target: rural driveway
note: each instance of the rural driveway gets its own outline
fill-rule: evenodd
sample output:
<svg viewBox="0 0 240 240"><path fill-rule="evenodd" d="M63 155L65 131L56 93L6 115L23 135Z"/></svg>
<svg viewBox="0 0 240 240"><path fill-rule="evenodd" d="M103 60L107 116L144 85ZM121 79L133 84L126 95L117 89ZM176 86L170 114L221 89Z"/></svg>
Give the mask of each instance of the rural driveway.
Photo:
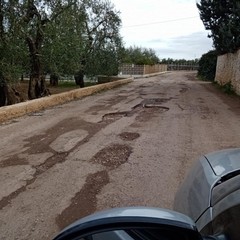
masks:
<svg viewBox="0 0 240 240"><path fill-rule="evenodd" d="M239 147L240 143L240 102L238 97L225 95L209 83L197 81L194 73L180 72L173 72L149 78L138 79L127 85L106 92L102 92L86 98L22 117L0 125L0 231L0 239L50 239L64 227L76 219L102 209L115 207L141 205L167 208L171 208L175 192L192 163L202 154L226 148Z"/></svg>

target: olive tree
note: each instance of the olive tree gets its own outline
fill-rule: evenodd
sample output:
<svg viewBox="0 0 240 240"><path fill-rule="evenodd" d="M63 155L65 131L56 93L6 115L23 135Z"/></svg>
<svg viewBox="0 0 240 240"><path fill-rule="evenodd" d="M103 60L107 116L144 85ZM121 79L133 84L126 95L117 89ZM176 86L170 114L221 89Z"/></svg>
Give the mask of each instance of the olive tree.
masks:
<svg viewBox="0 0 240 240"><path fill-rule="evenodd" d="M46 39L46 46L44 51L46 71L58 75L62 74L75 75L76 83L82 87L84 86L83 77L84 74L91 76L101 74L112 75L118 72L119 55L118 53L122 43L121 38L119 34L119 30L121 22L118 12L114 9L114 5L106 0L97 1L89 0L84 0L80 1L76 1L66 10L62 14L60 19L57 18L49 24L46 29L48 33Z"/></svg>
<svg viewBox="0 0 240 240"><path fill-rule="evenodd" d="M46 28L46 34L44 46L43 50L44 60L43 58L45 72L48 73L56 79L61 75L73 75L80 67L80 57L84 51L84 36L83 38L84 30L84 14L79 6L79 2L75 1L74 3L61 14L61 18L57 18L52 21Z"/></svg>
<svg viewBox="0 0 240 240"><path fill-rule="evenodd" d="M25 44L21 38L21 30L18 24L21 19L20 8L20 4L16 1L8 1L0 0L0 106L4 106L6 104L10 104L14 103L14 96L10 95L15 94L13 84L18 80L20 75L26 70L28 66L27 61L27 49Z"/></svg>
<svg viewBox="0 0 240 240"><path fill-rule="evenodd" d="M122 40L120 36L119 31L121 24L121 20L119 16L119 12L115 10L114 5L107 0L93 1L95 0L84 0L83 3L83 7L85 10L85 22L85 48L84 53L82 57L84 65L83 68L87 75L95 75L99 74L112 75L116 74L118 71L118 66L120 58L119 52L122 47Z"/></svg>
<svg viewBox="0 0 240 240"><path fill-rule="evenodd" d="M119 33L121 22L119 14L108 0L50 0L0 0L0 89L1 93L6 91L6 87L11 79L18 79L21 73L28 73L30 77L29 84L28 95L29 99L39 98L48 94L45 81L45 74L49 73L56 76L63 74L85 73L89 75L116 72L119 56L118 52L122 42ZM4 96L0 101L4 104L6 100ZM112 64L106 64L107 61Z"/></svg>
<svg viewBox="0 0 240 240"><path fill-rule="evenodd" d="M125 63L135 64L142 65L153 65L159 63L159 59L156 54L156 53L153 49L149 48L150 49L140 47L132 46L134 47L125 48L123 49L122 54L122 62Z"/></svg>
<svg viewBox="0 0 240 240"><path fill-rule="evenodd" d="M30 70L30 77L28 95L30 99L37 98L44 96L48 94L46 87L44 74L43 63L44 60L43 49L46 44L45 40L46 38L46 29L49 24L53 23L55 19L60 18L62 14L74 4L74 1L68 0L69 1L55 0L50 1L46 0L37 1L32 0L28 0L23 3L23 20L22 25L24 32L25 38L29 51L31 69ZM54 44L54 42L51 43Z"/></svg>

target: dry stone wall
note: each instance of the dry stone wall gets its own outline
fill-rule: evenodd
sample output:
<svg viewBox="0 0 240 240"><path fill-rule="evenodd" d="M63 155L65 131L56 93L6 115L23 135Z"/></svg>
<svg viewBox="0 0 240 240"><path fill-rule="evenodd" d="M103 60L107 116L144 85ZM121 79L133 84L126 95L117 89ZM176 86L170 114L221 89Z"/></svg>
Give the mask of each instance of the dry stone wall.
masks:
<svg viewBox="0 0 240 240"><path fill-rule="evenodd" d="M163 72L167 71L167 65L163 64L149 65L144 65L126 64L122 64L119 69L120 75L143 75L155 73Z"/></svg>
<svg viewBox="0 0 240 240"><path fill-rule="evenodd" d="M215 81L219 83L220 85L224 85L228 83L231 83L235 91L239 96L240 94L240 50L237 51L239 52L233 53L229 53L218 57L216 73Z"/></svg>

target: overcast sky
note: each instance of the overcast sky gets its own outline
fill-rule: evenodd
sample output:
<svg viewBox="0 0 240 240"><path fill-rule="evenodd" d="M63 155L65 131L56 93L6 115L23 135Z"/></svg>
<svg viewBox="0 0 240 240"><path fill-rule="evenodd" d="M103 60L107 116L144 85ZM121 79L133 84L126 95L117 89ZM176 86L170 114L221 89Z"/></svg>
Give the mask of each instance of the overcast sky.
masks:
<svg viewBox="0 0 240 240"><path fill-rule="evenodd" d="M196 6L196 0L110 0L121 13L122 24L121 33L126 46L133 46L133 45L142 47L153 48L161 59L164 58L171 58L178 59L182 58L189 59L200 58L202 54L207 52L212 49L212 40L207 37L208 33L204 28L201 19L200 21L198 10Z"/></svg>

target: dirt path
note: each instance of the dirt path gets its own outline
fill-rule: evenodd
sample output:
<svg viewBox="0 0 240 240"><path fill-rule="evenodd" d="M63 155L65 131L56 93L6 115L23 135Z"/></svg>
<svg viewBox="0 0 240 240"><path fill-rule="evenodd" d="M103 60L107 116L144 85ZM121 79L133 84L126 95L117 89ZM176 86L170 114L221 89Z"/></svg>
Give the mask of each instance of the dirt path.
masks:
<svg viewBox="0 0 240 240"><path fill-rule="evenodd" d="M240 103L239 98L225 95L214 88L211 84L194 80L194 73L176 72L145 79L139 79L128 85L47 110L17 119L13 121L0 125L0 149L1 153L0 162L0 239L51 239L59 230L75 220L98 210L114 207L139 205L171 208L175 193L186 172L195 160L202 154L226 148L239 147L240 141Z"/></svg>

